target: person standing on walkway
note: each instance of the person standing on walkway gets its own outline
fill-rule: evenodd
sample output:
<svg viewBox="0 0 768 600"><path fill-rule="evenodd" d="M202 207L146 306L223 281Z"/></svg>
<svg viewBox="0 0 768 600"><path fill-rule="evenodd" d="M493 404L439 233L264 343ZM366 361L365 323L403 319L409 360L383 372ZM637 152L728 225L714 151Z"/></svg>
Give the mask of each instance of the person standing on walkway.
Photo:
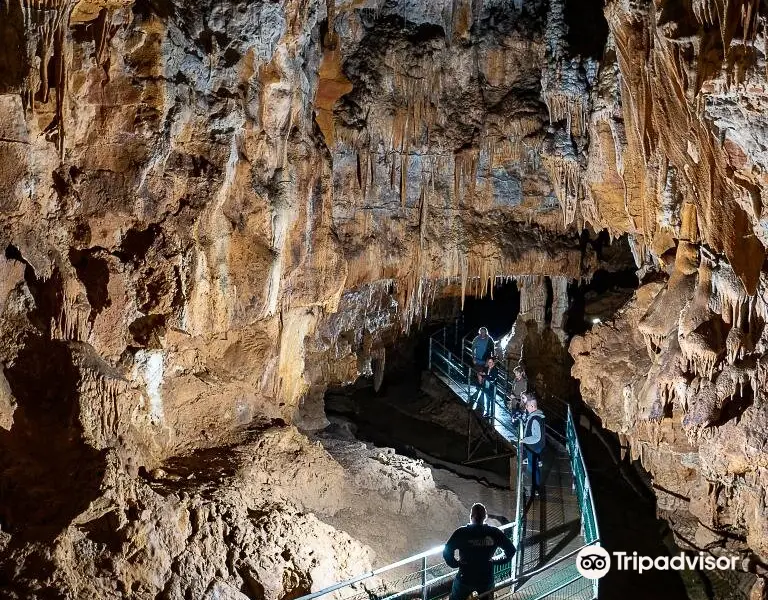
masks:
<svg viewBox="0 0 768 600"><path fill-rule="evenodd" d="M490 592L485 600L492 600L494 583L493 566L511 560L515 552L515 547L506 535L498 528L486 524L487 512L484 504L476 503L471 508L469 524L455 530L443 548L443 558L450 567L459 569L451 590L450 600L465 600L474 592L480 594ZM496 559L492 558L498 548L502 548L505 557ZM457 550L460 555L457 561L455 554Z"/></svg>
<svg viewBox="0 0 768 600"><path fill-rule="evenodd" d="M524 463L527 463L531 479L531 492L533 496L539 497L541 485L541 455L545 446L545 440L544 413L538 409L537 399L532 393L526 392L523 396L527 415L524 428L524 434L521 440L524 447L525 455Z"/></svg>
<svg viewBox="0 0 768 600"><path fill-rule="evenodd" d="M470 395L468 399L469 407L472 409L479 408L482 412L483 408L485 384L486 370L485 366L478 367L476 366L474 371L476 379L476 387L475 392Z"/></svg>
<svg viewBox="0 0 768 600"><path fill-rule="evenodd" d="M483 388L485 398L484 409L482 403L483 413L485 417L493 418L495 413L496 391L498 372L495 357L491 356L488 360L486 365L485 384Z"/></svg>
<svg viewBox="0 0 768 600"><path fill-rule="evenodd" d="M472 349L472 357L475 368L480 369L484 368L489 358L494 354L495 346L495 342L490 336L486 327L480 327L477 336L473 339L471 347Z"/></svg>
<svg viewBox="0 0 768 600"><path fill-rule="evenodd" d="M528 380L524 369L522 365L518 364L513 370L514 377L511 384L511 394L515 400L510 402L511 405L515 401L518 406L511 406L511 408L523 408L522 403L522 397L525 392L527 392L528 386Z"/></svg>

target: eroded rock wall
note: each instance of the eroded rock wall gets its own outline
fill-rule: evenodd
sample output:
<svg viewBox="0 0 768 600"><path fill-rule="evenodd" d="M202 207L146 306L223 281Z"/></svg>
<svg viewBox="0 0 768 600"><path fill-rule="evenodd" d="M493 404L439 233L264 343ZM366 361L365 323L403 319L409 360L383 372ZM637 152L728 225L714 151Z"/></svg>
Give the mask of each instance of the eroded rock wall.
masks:
<svg viewBox="0 0 768 600"><path fill-rule="evenodd" d="M9 42L0 62L0 155L3 209L3 363L9 385L2 404L2 423L12 423L14 406L23 411L33 394L26 379L51 378L62 369L73 374L57 391L78 400L71 420L98 449L120 445L141 451L144 464L207 444L254 420L281 419L314 428L324 422L317 399L325 385L356 379L398 331L423 318L432 300L449 284L464 293L485 293L489 276L530 274L578 279L595 268L594 257L583 254L572 227L565 226L547 160L548 106L572 106L540 94L542 74L552 61L553 16L544 2L343 3L337 2L176 3L171 0L3 2L2 34ZM56 365L35 366L50 345L63 349ZM352 318L364 305L382 318ZM583 145L585 126L581 119L572 128Z"/></svg>
<svg viewBox="0 0 768 600"><path fill-rule="evenodd" d="M611 30L598 88L604 108L593 112L590 122L591 140L582 200L591 202L596 220L613 232L629 232L644 285L613 322L594 327L590 333L572 342L573 374L580 380L582 395L608 428L618 432L632 453L651 474L661 510L670 518L681 544L701 548L741 552L750 570L765 575L768 535L766 428L768 421L765 372L766 339L765 190L762 139L765 95L765 13L760 3L702 0L693 2L609 2L604 10Z"/></svg>
<svg viewBox="0 0 768 600"><path fill-rule="evenodd" d="M30 551L43 552L65 530L64 545L77 538L76 523L99 520L98 503L149 494L147 475L171 458L222 445L235 431L293 423L310 429L324 426L323 389L381 369L384 347L425 315L436 296L484 293L495 275L531 282L531 323L539 325L542 277L553 283L552 343L563 341L565 287L597 270L600 261L578 238L584 226L629 237L645 285L622 315L571 345L584 396L609 427L620 432L656 479L662 509L699 520L694 535L766 559L765 350L766 291L764 174L765 8L750 0L607 2L587 2L531 0L188 2L174 0L1 0L0 10L0 226L4 255L0 260L0 522L7 565L19 565ZM149 596L172 582L171 560L162 560L141 585ZM266 573L252 584L230 570L208 586L268 587ZM64 573L79 557L52 566L49 584L81 589ZM149 519L184 516L164 500L150 500ZM108 529L140 528L143 512L126 510ZM138 564L125 542L122 555L129 570ZM9 569L23 590L33 576ZM240 524L238 536L254 536L252 525ZM264 505L261 490L244 504ZM239 512L231 520L241 524L251 517Z"/></svg>

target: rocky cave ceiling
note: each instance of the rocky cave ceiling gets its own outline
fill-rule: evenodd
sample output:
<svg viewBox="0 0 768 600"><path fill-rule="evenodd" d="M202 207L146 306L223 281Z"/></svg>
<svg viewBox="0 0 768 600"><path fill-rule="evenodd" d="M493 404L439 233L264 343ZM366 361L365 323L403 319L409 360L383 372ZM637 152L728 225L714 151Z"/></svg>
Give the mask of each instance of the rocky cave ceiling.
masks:
<svg viewBox="0 0 768 600"><path fill-rule="evenodd" d="M48 585L109 597L69 571L78 535L136 521L125 502L154 514L175 512L135 478L173 456L223 444L246 426L278 424L312 429L324 426L322 394L329 385L353 381L403 332L425 318L435 297L485 293L489 277L515 277L532 306L550 278L562 319L567 285L613 267L580 239L583 230L628 240L643 284L612 322L597 326L569 344L584 400L654 476L660 510L694 543L730 545L760 571L768 560L768 410L764 356L768 350L767 205L766 4L760 0L547 1L543 0L223 0L0 0L0 260L0 566L15 565L34 546L50 572ZM150 575L132 571L135 597L151 597L169 581L168 565L160 560ZM73 480L80 492L37 511L28 509ZM16 568L13 585L37 588ZM123 549L121 568L138 570ZM86 569L110 571L92 559Z"/></svg>

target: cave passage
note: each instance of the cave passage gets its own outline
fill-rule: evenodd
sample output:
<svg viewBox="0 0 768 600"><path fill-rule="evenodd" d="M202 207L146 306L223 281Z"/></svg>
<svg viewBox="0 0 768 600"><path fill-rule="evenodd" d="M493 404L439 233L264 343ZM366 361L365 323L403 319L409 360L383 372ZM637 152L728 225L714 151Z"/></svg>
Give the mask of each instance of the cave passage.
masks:
<svg viewBox="0 0 768 600"><path fill-rule="evenodd" d="M601 522L601 543L610 550L636 551L648 556L668 556L678 551L664 522L656 518L654 495L647 487L643 471L626 459L617 462L620 446L614 434L602 429L581 400L578 386L570 374L572 360L566 349L570 336L585 332L600 322L610 320L632 295L639 284L635 271L619 261L614 270L599 269L589 281L572 282L567 286L568 309L563 338L552 331L553 283L548 277L538 281L538 313L545 319L542 323L521 312L521 281L501 280L485 297L467 297L462 311L457 307L456 321L436 320L411 333L387 349L388 362L383 385L377 393L365 378L348 387L328 390L325 399L326 412L332 423L329 432L345 432L379 447L394 447L398 453L425 460L437 474L436 482L450 486L467 503L514 493L508 482L515 476L509 460L502 454L478 464L465 465L468 435L466 407L454 401L428 371L429 337L444 332L447 347L464 338L473 338L480 326L488 327L490 335L498 341L514 329L525 340L524 362L531 388L542 398L555 391L568 401L577 414L582 414L580 435L589 470ZM611 573L603 579L600 598L645 598L649 588L664 589L664 598L687 598L686 589L678 573L655 571L651 574ZM510 506L496 500L499 523L509 517ZM550 454L544 471L555 468ZM494 454L490 443L479 451ZM531 543L543 543L535 535ZM636 588L628 591L627 582ZM556 527L568 529L568 523Z"/></svg>
<svg viewBox="0 0 768 600"><path fill-rule="evenodd" d="M494 340L499 340L511 330L514 325L520 310L520 293L517 285L513 280L505 279L496 281L493 285L493 298L490 293L480 297L470 296L465 299L464 308L460 316L463 331L462 335L473 336L481 326L487 327L490 335Z"/></svg>
<svg viewBox="0 0 768 600"><path fill-rule="evenodd" d="M616 313L632 296L634 292L639 286L639 281L634 268L627 268L616 271L598 270L589 281L581 283L572 283L569 289L570 304L565 326L569 336L582 335L594 325L610 320Z"/></svg>

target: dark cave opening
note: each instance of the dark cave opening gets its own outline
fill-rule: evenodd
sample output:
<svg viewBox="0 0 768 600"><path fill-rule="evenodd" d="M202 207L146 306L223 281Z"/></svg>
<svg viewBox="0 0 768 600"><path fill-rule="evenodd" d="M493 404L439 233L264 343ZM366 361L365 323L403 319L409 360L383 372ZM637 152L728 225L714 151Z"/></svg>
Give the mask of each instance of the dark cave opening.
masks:
<svg viewBox="0 0 768 600"><path fill-rule="evenodd" d="M568 27L567 40L571 54L596 59L602 58L609 32L608 24L604 14L603 0L567 0L565 6L565 17Z"/></svg>
<svg viewBox="0 0 768 600"><path fill-rule="evenodd" d="M514 280L499 280L493 284L493 296L489 293L481 297L467 297L461 315L463 323L464 335L474 335L481 326L487 327L491 335L496 341L511 330L517 319L520 309L520 293Z"/></svg>
<svg viewBox="0 0 768 600"><path fill-rule="evenodd" d="M65 342L45 339L41 336L28 336L15 364L4 371L9 387L18 403L11 429L7 431L0 428L0 528L17 532L26 539L52 540L98 496L106 462L104 454L81 439L80 406L78 402L80 378L75 351ZM56 381L55 388L48 385L49 381Z"/></svg>
<svg viewBox="0 0 768 600"><path fill-rule="evenodd" d="M566 330L570 336L582 335L594 325L611 319L626 303L632 296L640 283L634 268L628 268L617 271L598 270L588 282L571 284L569 291L570 306L565 326Z"/></svg>

